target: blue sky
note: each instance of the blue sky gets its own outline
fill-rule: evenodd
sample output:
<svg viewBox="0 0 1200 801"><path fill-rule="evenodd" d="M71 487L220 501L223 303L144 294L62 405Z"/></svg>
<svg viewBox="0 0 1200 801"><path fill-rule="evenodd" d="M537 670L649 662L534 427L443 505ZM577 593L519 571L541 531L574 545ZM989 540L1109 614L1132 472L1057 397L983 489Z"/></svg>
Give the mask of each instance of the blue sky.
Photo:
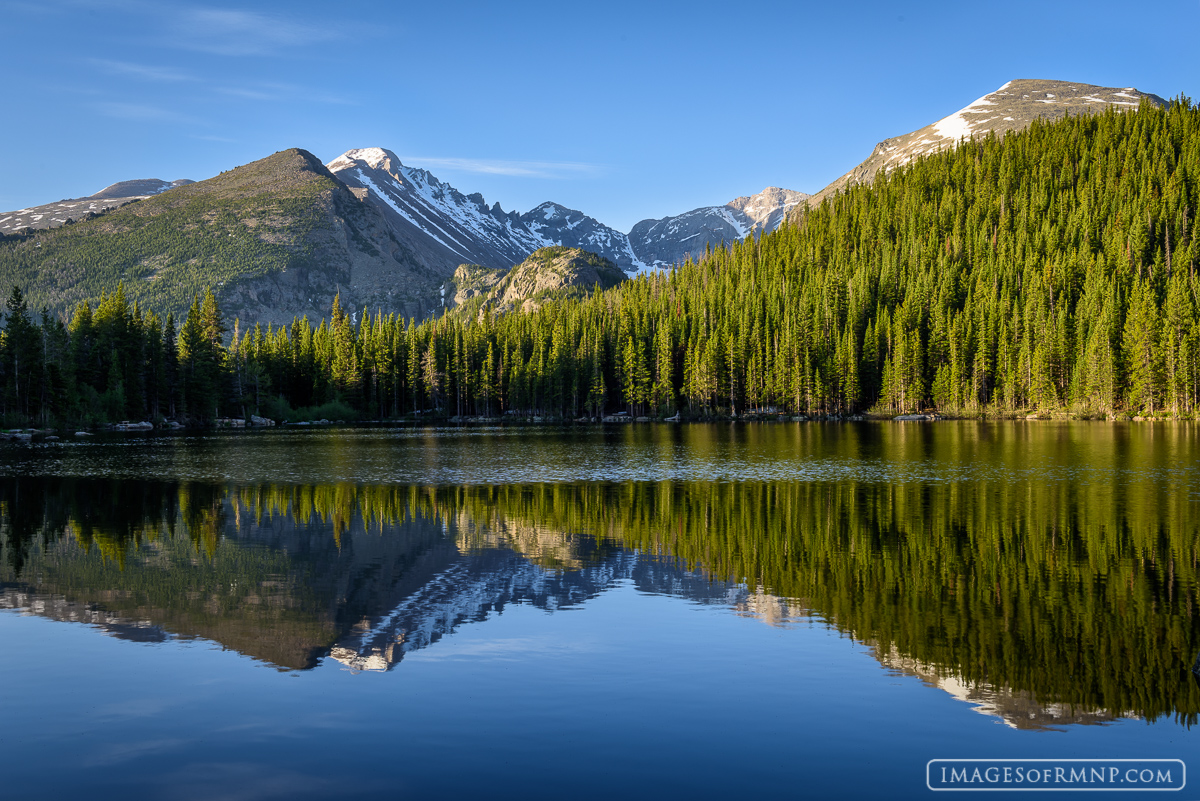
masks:
<svg viewBox="0 0 1200 801"><path fill-rule="evenodd" d="M7 81L0 133L0 210L90 194L115 181L147 177L201 179L288 147L303 147L327 162L349 148L383 146L461 189L520 212L552 199L626 232L636 221L726 201L773 185L814 192L867 156L877 141L932 123L1014 78L1052 78L1200 98L1200 64L1192 38L1200 19L1200 0L1171 3L883 3L727 2L485 3L271 2L248 5L136 0L0 0L0 68Z"/></svg>

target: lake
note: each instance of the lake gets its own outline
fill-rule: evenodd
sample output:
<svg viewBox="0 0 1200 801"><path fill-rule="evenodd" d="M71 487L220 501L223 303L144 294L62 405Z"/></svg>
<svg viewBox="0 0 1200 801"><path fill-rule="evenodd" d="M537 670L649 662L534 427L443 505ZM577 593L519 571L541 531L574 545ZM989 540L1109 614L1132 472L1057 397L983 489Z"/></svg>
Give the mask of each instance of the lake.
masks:
<svg viewBox="0 0 1200 801"><path fill-rule="evenodd" d="M1055 760L1104 770L1004 783L960 783L951 789L1127 790L1135 798L1163 788L1120 760L1155 760L1177 788L1196 748L1200 693L1200 428L1190 423L1009 422L708 424L466 428L340 427L175 435L102 435L55 443L0 446L0 761L7 798L294 799L380 794L388 798L917 798L930 796L943 760Z"/></svg>

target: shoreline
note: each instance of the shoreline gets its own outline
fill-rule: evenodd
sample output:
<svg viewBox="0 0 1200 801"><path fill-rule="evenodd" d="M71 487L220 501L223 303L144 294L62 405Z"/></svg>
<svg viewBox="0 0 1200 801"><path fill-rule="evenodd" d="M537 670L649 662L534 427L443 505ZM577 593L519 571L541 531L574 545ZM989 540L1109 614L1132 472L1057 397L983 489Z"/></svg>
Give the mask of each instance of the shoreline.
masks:
<svg viewBox="0 0 1200 801"><path fill-rule="evenodd" d="M79 441L96 435L113 434L188 434L200 432L349 427L534 427L543 426L576 427L669 424L723 423L736 424L835 423L1036 422L1153 423L1200 423L1200 415L1078 415L1063 413L1031 413L967 414L948 412L897 415L874 413L850 415L786 415L766 414L722 415L666 418L645 416L611 415L600 418L565 418L529 415L509 415L490 417L411 417L363 420L282 421L269 424L247 424L241 421L204 426L158 425L148 423L131 426L119 424L89 427L82 426L0 429L0 442L28 443L33 442Z"/></svg>

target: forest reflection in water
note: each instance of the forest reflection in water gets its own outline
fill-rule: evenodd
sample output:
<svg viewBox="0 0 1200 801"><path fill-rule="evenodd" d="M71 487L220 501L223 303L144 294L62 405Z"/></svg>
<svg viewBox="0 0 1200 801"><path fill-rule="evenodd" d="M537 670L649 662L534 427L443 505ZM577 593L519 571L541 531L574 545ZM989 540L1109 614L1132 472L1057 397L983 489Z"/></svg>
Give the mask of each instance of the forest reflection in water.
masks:
<svg viewBox="0 0 1200 801"><path fill-rule="evenodd" d="M776 625L800 618L818 619L866 644L885 667L920 678L1017 727L1032 728L1133 717L1195 723L1200 709L1200 682L1192 671L1200 638L1197 616L1197 521L1194 499L1170 492L1159 503L1134 501L1117 487L1066 482L881 483L829 482L596 482L447 487L370 484L236 484L50 477L0 480L0 605L63 620L83 620L130 640L201 636L283 669L304 670L330 657L358 670L388 669L471 621L481 621L510 604L532 604L550 611L583 603L622 580L642 590L718 604Z"/></svg>

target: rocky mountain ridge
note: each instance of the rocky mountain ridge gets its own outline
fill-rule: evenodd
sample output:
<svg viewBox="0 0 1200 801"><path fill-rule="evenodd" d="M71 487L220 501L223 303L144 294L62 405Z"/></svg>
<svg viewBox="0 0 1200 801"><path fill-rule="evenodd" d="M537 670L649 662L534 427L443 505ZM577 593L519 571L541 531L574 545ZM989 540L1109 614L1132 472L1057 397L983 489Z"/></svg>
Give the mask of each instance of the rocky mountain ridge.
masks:
<svg viewBox="0 0 1200 801"><path fill-rule="evenodd" d="M703 207L675 216L640 222L626 235L583 213L548 201L525 213L505 212L498 203L488 206L480 194L466 195L426 171L404 165L392 151L376 147L350 150L327 164L327 168L366 202L373 204L393 225L400 239L410 245L431 270L450 273L460 264L475 264L494 269L506 269L542 247L561 246L584 249L608 259L630 274L667 267L704 252L708 246L743 238L751 232L771 232L780 224L789 210L808 197L802 193L770 186L758 195L740 197L724 205Z"/></svg>

